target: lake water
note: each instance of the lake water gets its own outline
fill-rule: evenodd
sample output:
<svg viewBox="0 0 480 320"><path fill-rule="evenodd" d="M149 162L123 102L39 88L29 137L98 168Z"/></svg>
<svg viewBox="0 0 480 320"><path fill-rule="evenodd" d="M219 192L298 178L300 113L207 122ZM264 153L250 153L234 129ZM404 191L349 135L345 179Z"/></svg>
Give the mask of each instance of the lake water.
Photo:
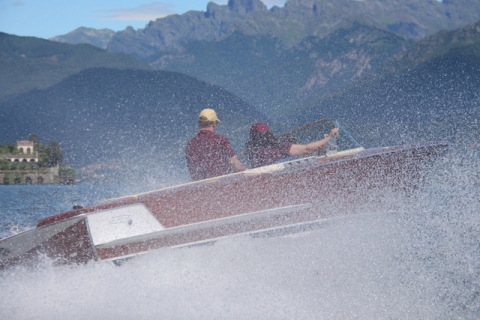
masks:
<svg viewBox="0 0 480 320"><path fill-rule="evenodd" d="M84 205L90 205L102 200L145 190L145 187L139 186L90 185L84 184L77 185L0 185L0 238L10 235L16 230L21 231L34 227L40 219L66 211L71 210L73 206L77 204Z"/></svg>
<svg viewBox="0 0 480 320"><path fill-rule="evenodd" d="M0 273L0 319L279 319L478 319L480 314L480 166L478 147L469 145L454 150L438 165L416 201L402 204L393 211L383 209L326 221L319 229L299 234L268 238L238 237L219 241L213 245L180 249L163 249L132 260L118 268L109 262L94 262L81 266L52 267L48 259L36 269L17 268ZM0 186L0 238L9 235L14 231L31 228L42 218L69 209L75 204L91 204L106 198L141 191L144 187L87 185L70 186Z"/></svg>

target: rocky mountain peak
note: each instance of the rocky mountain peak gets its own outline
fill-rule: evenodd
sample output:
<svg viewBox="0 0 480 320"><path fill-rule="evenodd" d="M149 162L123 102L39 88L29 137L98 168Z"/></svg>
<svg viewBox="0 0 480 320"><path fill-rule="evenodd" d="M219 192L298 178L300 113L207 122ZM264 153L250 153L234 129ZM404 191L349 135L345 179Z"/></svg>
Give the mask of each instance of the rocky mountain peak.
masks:
<svg viewBox="0 0 480 320"><path fill-rule="evenodd" d="M245 14L252 11L267 11L267 7L266 6L262 1L258 0L229 0L228 5L230 11L235 12L242 14Z"/></svg>
<svg viewBox="0 0 480 320"><path fill-rule="evenodd" d="M74 44L87 43L104 49L107 47L108 43L114 35L115 31L108 29L97 29L82 27L80 27L65 35L61 36L58 36L48 39L53 41Z"/></svg>

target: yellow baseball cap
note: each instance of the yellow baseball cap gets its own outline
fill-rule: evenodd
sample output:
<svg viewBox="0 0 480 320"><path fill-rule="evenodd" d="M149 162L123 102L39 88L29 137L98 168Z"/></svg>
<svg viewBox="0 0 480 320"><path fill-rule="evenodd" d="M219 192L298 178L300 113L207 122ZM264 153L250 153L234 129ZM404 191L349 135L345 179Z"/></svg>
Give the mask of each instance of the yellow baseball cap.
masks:
<svg viewBox="0 0 480 320"><path fill-rule="evenodd" d="M216 112L212 109L207 108L202 110L199 115L199 121L215 121L220 122L220 121L217 117Z"/></svg>

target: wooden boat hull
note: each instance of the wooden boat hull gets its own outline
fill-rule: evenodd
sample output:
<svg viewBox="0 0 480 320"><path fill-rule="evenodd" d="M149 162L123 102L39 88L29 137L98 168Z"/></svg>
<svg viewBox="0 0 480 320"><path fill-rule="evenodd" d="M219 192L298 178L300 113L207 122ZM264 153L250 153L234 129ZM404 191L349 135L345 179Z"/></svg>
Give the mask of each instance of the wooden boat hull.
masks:
<svg viewBox="0 0 480 320"><path fill-rule="evenodd" d="M448 148L448 143L438 142L385 148L348 150L331 156L312 157L245 171L238 173L110 200L91 207L78 209L54 216L40 221L36 228L0 241L0 268L21 264L33 264L43 257L53 259L55 264L84 263L93 260L115 260L133 256L164 247L184 246L207 242L220 238L240 234L262 232L331 217L359 212L367 208L385 205L385 196L393 194L398 198L412 196L421 185L437 158L443 155Z"/></svg>

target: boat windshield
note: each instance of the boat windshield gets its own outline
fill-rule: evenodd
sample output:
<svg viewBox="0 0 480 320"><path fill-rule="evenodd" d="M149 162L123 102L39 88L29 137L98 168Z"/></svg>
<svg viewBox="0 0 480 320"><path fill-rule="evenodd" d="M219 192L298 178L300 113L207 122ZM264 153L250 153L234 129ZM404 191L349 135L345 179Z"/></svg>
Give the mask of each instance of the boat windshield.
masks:
<svg viewBox="0 0 480 320"><path fill-rule="evenodd" d="M327 154L332 151L338 152L362 147L343 127L341 127L336 120L328 119L322 119L308 124L278 136L279 140L286 141L298 144L307 144L314 141L319 140L329 135L331 130L334 128L339 128L339 135L333 139L328 145L316 152L317 155Z"/></svg>

